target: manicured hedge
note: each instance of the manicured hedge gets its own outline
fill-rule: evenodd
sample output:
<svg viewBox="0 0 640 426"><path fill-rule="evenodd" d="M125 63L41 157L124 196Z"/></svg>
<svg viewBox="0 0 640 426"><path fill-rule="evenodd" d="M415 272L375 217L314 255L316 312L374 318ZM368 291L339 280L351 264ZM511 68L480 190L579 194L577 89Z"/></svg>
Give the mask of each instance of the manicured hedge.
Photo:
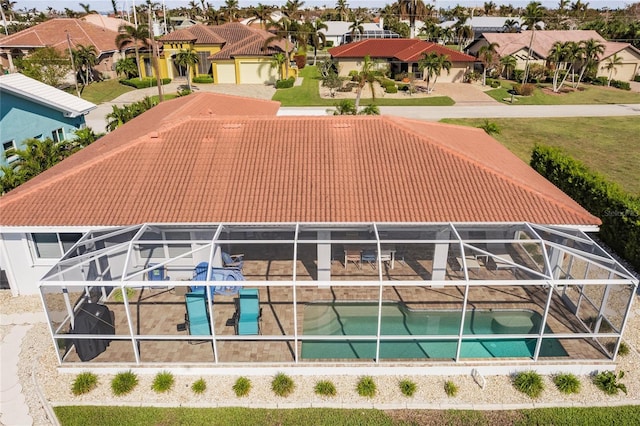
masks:
<svg viewBox="0 0 640 426"><path fill-rule="evenodd" d="M137 89L147 88L156 86L157 82L155 78L146 78L140 79L136 77L131 79L125 80L120 80L120 83L129 86L134 87ZM162 84L165 85L171 82L171 79L167 78L162 78Z"/></svg>
<svg viewBox="0 0 640 426"><path fill-rule="evenodd" d="M209 75L198 75L192 79L193 83L204 84L210 84L214 82L213 77Z"/></svg>
<svg viewBox="0 0 640 426"><path fill-rule="evenodd" d="M640 198L632 196L626 193L616 184L608 181L602 176L589 170L585 165L562 152L559 148L540 145L535 145L530 165L537 171L594 215L600 217L603 223L600 228L600 238L610 247L634 266L635 270L640 270Z"/></svg>
<svg viewBox="0 0 640 426"><path fill-rule="evenodd" d="M277 80L276 83L276 88L279 89L289 88L293 87L295 80L296 79L292 76L287 79L283 80Z"/></svg>

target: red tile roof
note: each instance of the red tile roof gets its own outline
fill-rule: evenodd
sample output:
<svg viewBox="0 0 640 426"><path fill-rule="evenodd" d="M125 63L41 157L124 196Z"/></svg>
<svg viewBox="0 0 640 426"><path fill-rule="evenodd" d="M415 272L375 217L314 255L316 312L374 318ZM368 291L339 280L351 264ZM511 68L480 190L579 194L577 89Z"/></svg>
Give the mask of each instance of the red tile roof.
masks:
<svg viewBox="0 0 640 426"><path fill-rule="evenodd" d="M422 56L422 52L433 52L448 55L451 62L475 62L477 59L472 56L450 49L438 44L417 39L368 39L361 41L345 44L329 49L328 52L335 58L362 58L368 55L373 59L377 58L396 59L406 62L417 62Z"/></svg>
<svg viewBox="0 0 640 426"><path fill-rule="evenodd" d="M71 43L74 48L80 45L86 46L91 45L95 46L99 54L118 50L115 41L118 33L107 28L95 25L80 19L62 18L58 18L49 20L16 33L9 36L5 37L0 40L0 47L19 47L32 48L49 46L61 51L67 52L68 47L67 38L67 33L69 34Z"/></svg>
<svg viewBox="0 0 640 426"><path fill-rule="evenodd" d="M170 33L162 37L160 40L166 43L178 41L185 41L192 42L197 45L204 44L213 44L222 45L221 51L211 56L212 59L228 59L238 56L270 56L274 53L285 51L285 45L283 41L274 41L265 49L263 49L266 40L273 36L273 34L258 28L249 27L240 23L233 22L217 26L196 25L188 28ZM290 42L289 50L293 50L293 44Z"/></svg>
<svg viewBox="0 0 640 426"><path fill-rule="evenodd" d="M535 32L532 44L531 43L532 51L542 58L546 58L554 43L571 41L578 42L594 39L606 46L608 43L596 30L574 30L570 31L560 30L542 30ZM524 48L528 49L532 33L531 31L523 31L519 33L483 33L482 35L487 42L492 43L496 43L499 45L496 49L499 56L507 56L515 53Z"/></svg>
<svg viewBox="0 0 640 426"><path fill-rule="evenodd" d="M166 102L142 115L23 185L0 198L0 226L88 226L126 225L147 222L368 222L508 222L527 221L546 224L599 224L600 220L590 214L480 129L381 116L299 117L218 116L182 117L176 103Z"/></svg>

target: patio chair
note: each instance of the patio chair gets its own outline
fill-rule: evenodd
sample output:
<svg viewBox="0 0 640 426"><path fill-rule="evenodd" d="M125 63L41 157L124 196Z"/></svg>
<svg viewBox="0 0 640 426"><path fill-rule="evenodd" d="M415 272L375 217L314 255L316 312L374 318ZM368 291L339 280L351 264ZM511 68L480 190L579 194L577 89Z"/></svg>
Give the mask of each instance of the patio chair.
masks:
<svg viewBox="0 0 640 426"><path fill-rule="evenodd" d="M228 267L237 268L242 270L244 261L244 254L239 254L231 255L225 252L221 252L221 256L224 268L230 268Z"/></svg>
<svg viewBox="0 0 640 426"><path fill-rule="evenodd" d="M206 295L204 291L189 292L185 296L185 301L186 309L185 320L189 334L192 335L211 335L210 323L206 303ZM193 344L202 342L195 342L189 341L189 343Z"/></svg>
<svg viewBox="0 0 640 426"><path fill-rule="evenodd" d="M377 259L377 252L373 250L364 250L361 254L361 262L364 264L366 261L373 268L371 269L376 269Z"/></svg>
<svg viewBox="0 0 640 426"><path fill-rule="evenodd" d="M259 303L259 293L258 289L240 289L238 293L239 294L238 307L238 313L236 316L235 330L237 335L256 335L260 334L260 329L259 322L261 318L261 309Z"/></svg>
<svg viewBox="0 0 640 426"><path fill-rule="evenodd" d="M156 264L149 264L148 267L153 268L147 272L147 281L153 281L160 282L171 279L166 275L166 270L164 266L156 266ZM159 289L166 288L166 286L162 285L151 285L150 288L155 289Z"/></svg>

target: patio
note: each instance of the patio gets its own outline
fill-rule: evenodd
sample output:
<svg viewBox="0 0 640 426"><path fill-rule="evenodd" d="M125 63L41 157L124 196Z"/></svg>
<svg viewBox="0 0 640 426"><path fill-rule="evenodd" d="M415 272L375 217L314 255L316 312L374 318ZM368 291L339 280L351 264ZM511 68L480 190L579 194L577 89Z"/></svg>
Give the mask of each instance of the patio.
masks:
<svg viewBox="0 0 640 426"><path fill-rule="evenodd" d="M81 240L43 280L41 288L61 362L80 362L77 353L61 342L67 339L72 312L88 301L103 303L113 312L115 336L74 335L73 339L111 340L108 349L94 358L91 363L163 364L218 363L355 363L458 362L465 361L504 362L514 358L473 359L463 356L458 349L441 358L410 358L316 359L302 357L304 341L361 341L374 345L414 340L426 346L444 339L457 346L484 339L526 340L537 349L526 359L541 362L579 362L587 360L613 360L637 282L581 232L540 228L526 224L472 226L468 229L447 224L423 226L418 234L415 227L373 225L374 233L369 233L370 225L352 225L345 229L305 231L302 225L287 230L285 225L269 230L229 225L226 235L217 226L210 230L212 242L192 239L205 229L189 230L192 240L170 238L172 232L186 232L173 226L159 231L159 225L146 225L130 230L100 231ZM360 335L316 335L305 333L305 307L320 301L344 302L396 302L410 315L437 311L458 312L458 328L465 316L480 312L524 311L534 313L543 322L530 330L484 335L456 329L455 333L402 335L377 332ZM246 281L233 283L260 290L260 335L236 336L237 295L215 294L207 307L212 318L213 335L190 337L187 329L178 328L185 323L185 294L192 282L194 267L206 253L210 265L219 264L217 257L222 249L244 255L242 274ZM109 283L78 281L79 273L104 277L107 263L127 271ZM545 356L544 343L559 343L566 356ZM80 248L107 239L116 243L90 253ZM362 260L345 262L345 251L359 246ZM166 280L149 282L149 272L162 267ZM127 300L115 300L120 287L135 289ZM369 250L375 253L374 262L363 260ZM386 248L393 251L393 259L383 257ZM197 284L214 286L221 283L210 281ZM68 292L59 292L61 283Z"/></svg>

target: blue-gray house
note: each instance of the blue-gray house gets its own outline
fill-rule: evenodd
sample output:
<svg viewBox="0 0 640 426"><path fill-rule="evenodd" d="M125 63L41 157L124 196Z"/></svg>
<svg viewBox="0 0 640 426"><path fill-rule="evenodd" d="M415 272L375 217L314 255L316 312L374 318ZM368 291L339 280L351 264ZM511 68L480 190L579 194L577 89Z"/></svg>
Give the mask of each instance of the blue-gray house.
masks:
<svg viewBox="0 0 640 426"><path fill-rule="evenodd" d="M68 140L75 137L74 131L85 127L85 114L94 109L97 105L18 73L0 76L0 149L0 166L8 165L13 159L11 154L12 150L24 148L24 141L31 138L44 139L48 137L56 141Z"/></svg>

